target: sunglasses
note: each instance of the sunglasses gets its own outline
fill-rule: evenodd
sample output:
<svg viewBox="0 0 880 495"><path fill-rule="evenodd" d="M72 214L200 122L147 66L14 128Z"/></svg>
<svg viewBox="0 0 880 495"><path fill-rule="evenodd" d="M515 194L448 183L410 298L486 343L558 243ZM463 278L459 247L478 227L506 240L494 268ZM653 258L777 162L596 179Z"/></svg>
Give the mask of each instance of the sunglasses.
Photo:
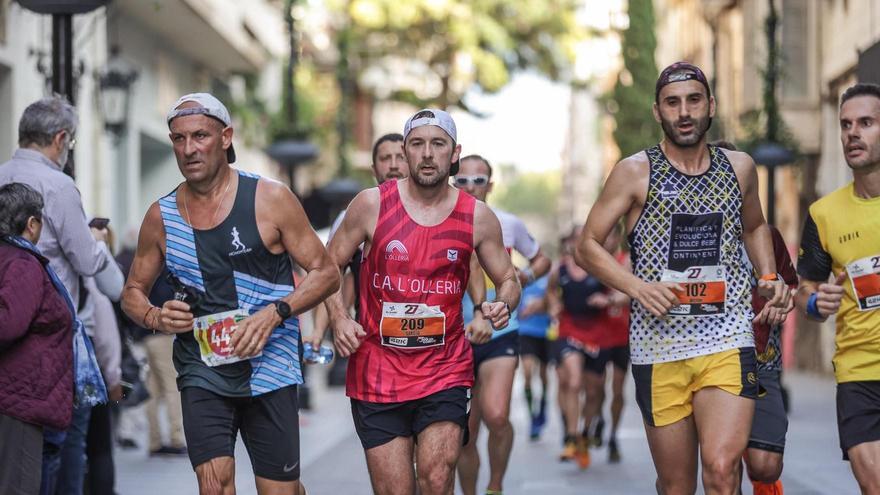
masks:
<svg viewBox="0 0 880 495"><path fill-rule="evenodd" d="M457 187L465 187L470 184L477 186L483 186L487 185L489 181L489 177L485 175L468 176L458 175L454 177L454 185Z"/></svg>

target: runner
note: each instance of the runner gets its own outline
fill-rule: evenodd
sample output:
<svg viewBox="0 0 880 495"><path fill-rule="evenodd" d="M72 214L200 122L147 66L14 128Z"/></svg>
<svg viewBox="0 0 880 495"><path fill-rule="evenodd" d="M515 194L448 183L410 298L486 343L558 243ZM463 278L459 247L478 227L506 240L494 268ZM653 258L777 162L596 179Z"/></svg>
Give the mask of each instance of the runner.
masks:
<svg viewBox="0 0 880 495"><path fill-rule="evenodd" d="M880 494L880 363L880 237L880 85L859 83L846 90L841 97L840 117L841 139L845 159L853 174L854 181L812 204L803 230L798 267L801 282L797 297L797 307L812 319L821 320L836 314L836 351L833 360L837 383L837 410L840 444L844 458L850 460L852 470L864 494Z"/></svg>
<svg viewBox="0 0 880 495"><path fill-rule="evenodd" d="M352 202L341 226L329 244L332 259L343 267L361 243L365 244L365 259L361 267L360 297L362 312L359 323L350 318L337 292L326 303L340 356L351 356L347 377L347 394L350 398L355 426L364 448L375 494L412 494L416 490L412 459L415 447L419 492L424 495L453 493L454 468L467 434L468 403L474 376L472 354L461 316L461 298L467 286L473 252L499 288L495 302L480 301L482 312L497 329L506 327L510 308L518 305L520 292L514 268L502 245L501 228L494 214L484 204L448 185L449 174L455 170L460 152L453 120L444 110L421 110L407 121L403 135L410 177L361 192ZM489 330L470 337L477 342L489 340Z"/></svg>
<svg viewBox="0 0 880 495"><path fill-rule="evenodd" d="M751 481L754 495L783 495L783 486L780 478L783 468L783 457L788 424L787 415L784 404L781 380L782 363L781 340L782 324L771 325L756 319L754 324L755 344L757 357L758 383L767 392L757 399L748 447L744 459L748 476ZM773 238L774 256L782 277L793 293L798 284L798 278L782 235L775 226L770 226ZM756 314L760 314L766 301L757 294L757 290L753 289L752 305ZM757 279L753 272L753 285ZM790 304L794 304L793 297Z"/></svg>
<svg viewBox="0 0 880 495"><path fill-rule="evenodd" d="M773 325L782 322L790 295L775 269L770 232L761 212L755 164L748 155L706 145L706 135L716 108L705 76L698 67L680 61L664 69L657 81L653 111L666 136L660 144L620 161L612 171L599 198L589 215L577 253L578 262L606 284L631 296L630 348L638 403L643 414L649 445L658 475L657 486L660 493L693 493L696 489L698 459L702 461L702 479L706 493L735 493L738 480L738 467L747 445L757 388L749 271L740 254L743 244L761 276L757 286L762 296L772 298L763 311ZM620 217L625 217L631 246L634 274L628 273L602 245Z"/></svg>
<svg viewBox="0 0 880 495"><path fill-rule="evenodd" d="M523 366L524 392L530 417L530 439L537 440L540 436L543 428L546 423L546 402L548 382L547 367L552 353L551 344L547 337L547 332L551 322L550 316L546 311L545 297L549 278L545 275L522 289L522 301L518 309L519 319L519 340ZM536 406L534 399L532 380L537 369L541 386L541 394Z"/></svg>
<svg viewBox="0 0 880 495"><path fill-rule="evenodd" d="M489 429L488 448L490 476L486 493L500 493L514 440L514 431L509 419L510 401L519 352L518 321L514 312L506 329L494 331L490 342L474 346L474 361L476 381L473 392L474 400L469 420L470 440L464 448L458 466L461 488L465 495L475 495L480 462L476 445L481 419ZM509 253L515 250L529 260L529 266L517 272L522 286L527 286L548 272L551 263L520 219L510 213L492 207L501 224L505 247ZM454 185L484 203L492 187L492 168L486 159L478 155L470 155L461 159L460 169L454 179ZM466 296L463 307L465 325L483 325L478 311L474 321L473 301ZM483 276L475 276L471 278L471 284L476 284L478 294L484 290L488 299L494 298L494 287L488 282L483 290Z"/></svg>
<svg viewBox="0 0 880 495"><path fill-rule="evenodd" d="M783 458L788 422L783 397L783 388L781 383L782 357L781 337L782 325L769 325L763 322L754 321L754 330L759 385L767 392L756 400L754 416L747 450L744 459L748 476L752 484L754 495L783 495L783 487L780 478L783 466ZM775 260L781 276L792 291L797 287L798 278L782 235L776 227L771 225L771 230ZM766 301L758 295L753 287L752 304L755 313L759 315ZM726 141L716 141L714 144L725 149L736 151L736 146ZM753 272L752 286L756 287L757 275ZM789 304L794 304L793 298Z"/></svg>
<svg viewBox="0 0 880 495"><path fill-rule="evenodd" d="M137 251L123 297L123 308L130 318L146 329L176 335L173 354L182 400L184 430L190 459L197 476L201 493L234 493L234 447L239 428L247 446L259 494L306 493L300 484L297 384L303 383L299 357L299 323L295 316L317 304L339 286L339 274L310 225L299 202L286 186L232 168L229 164L235 161L230 117L224 105L210 94L199 93L182 96L167 115L171 141L184 182L169 194L151 205L141 227ZM160 308L149 304L148 293L165 265L171 273L177 300L168 301ZM299 287L293 288L291 258L308 273Z"/></svg>
<svg viewBox="0 0 880 495"><path fill-rule="evenodd" d="M565 434L563 451L560 456L561 461L577 460L580 469L586 469L590 463L588 436L578 434L583 412L583 429L588 430L590 419L595 415L596 394L601 392L605 361L600 360L601 315L603 310L596 302L597 296L603 296L605 288L597 278L590 275L574 262L574 249L582 228L576 227L564 240L559 266L551 273L547 291L551 314L558 320L559 335L555 345L555 358L559 380L558 391L558 401L564 420ZM586 387L586 399L581 401L581 392ZM593 403L588 410L587 403L591 399Z"/></svg>
<svg viewBox="0 0 880 495"><path fill-rule="evenodd" d="M606 287L604 291L591 296L590 304L601 310L598 320L599 333L598 344L600 349L595 368L602 371L600 376L588 374L585 381L586 395L584 418L590 418L589 427L584 433L592 447L601 447L603 443L603 431L605 422L602 414L605 396L606 372L610 363L612 371L611 429L608 444L609 463L618 463L621 457L617 440L617 435L624 404L624 389L626 374L629 367L629 351L628 342L629 310L630 298L623 293ZM630 271L629 254L621 249L621 231L619 225L610 232L604 247L623 266Z"/></svg>

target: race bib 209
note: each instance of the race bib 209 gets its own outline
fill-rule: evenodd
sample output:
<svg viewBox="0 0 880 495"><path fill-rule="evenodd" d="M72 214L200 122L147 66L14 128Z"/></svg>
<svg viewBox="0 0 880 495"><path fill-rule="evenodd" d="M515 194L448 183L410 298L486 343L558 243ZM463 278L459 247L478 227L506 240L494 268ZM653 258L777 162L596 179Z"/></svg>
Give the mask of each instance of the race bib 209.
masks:
<svg viewBox="0 0 880 495"><path fill-rule="evenodd" d="M444 345L446 329L446 317L439 306L430 306L419 303L397 303L383 302L382 319L380 323L380 336L382 345L400 348L423 348Z"/></svg>

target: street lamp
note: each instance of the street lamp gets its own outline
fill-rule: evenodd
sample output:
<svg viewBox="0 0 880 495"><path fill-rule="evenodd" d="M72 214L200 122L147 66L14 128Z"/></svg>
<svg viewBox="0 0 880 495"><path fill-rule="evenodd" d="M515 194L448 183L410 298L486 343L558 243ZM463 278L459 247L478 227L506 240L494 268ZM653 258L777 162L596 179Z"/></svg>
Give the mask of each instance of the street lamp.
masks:
<svg viewBox="0 0 880 495"><path fill-rule="evenodd" d="M795 158L794 153L780 143L767 141L764 141L757 144L752 151L751 154L756 163L767 167L768 175L768 187L767 220L769 224L775 224L775 174L776 168L793 162Z"/></svg>
<svg viewBox="0 0 880 495"><path fill-rule="evenodd" d="M129 65L119 54L119 48L114 46L110 51L110 57L105 67L98 76L100 92L99 97L100 106L105 128L117 138L121 137L125 132L127 126L129 103L131 92L131 86L138 77L138 72Z"/></svg>

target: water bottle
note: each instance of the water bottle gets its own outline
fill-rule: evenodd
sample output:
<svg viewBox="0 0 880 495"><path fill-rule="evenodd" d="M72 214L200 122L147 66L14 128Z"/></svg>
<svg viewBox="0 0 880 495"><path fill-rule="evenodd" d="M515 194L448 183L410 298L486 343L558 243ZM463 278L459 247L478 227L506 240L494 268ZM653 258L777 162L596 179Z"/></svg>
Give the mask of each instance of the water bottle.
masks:
<svg viewBox="0 0 880 495"><path fill-rule="evenodd" d="M305 343L303 357L305 363L310 364L327 364L331 362L335 353L332 348L326 345L322 345L316 349L311 343Z"/></svg>

